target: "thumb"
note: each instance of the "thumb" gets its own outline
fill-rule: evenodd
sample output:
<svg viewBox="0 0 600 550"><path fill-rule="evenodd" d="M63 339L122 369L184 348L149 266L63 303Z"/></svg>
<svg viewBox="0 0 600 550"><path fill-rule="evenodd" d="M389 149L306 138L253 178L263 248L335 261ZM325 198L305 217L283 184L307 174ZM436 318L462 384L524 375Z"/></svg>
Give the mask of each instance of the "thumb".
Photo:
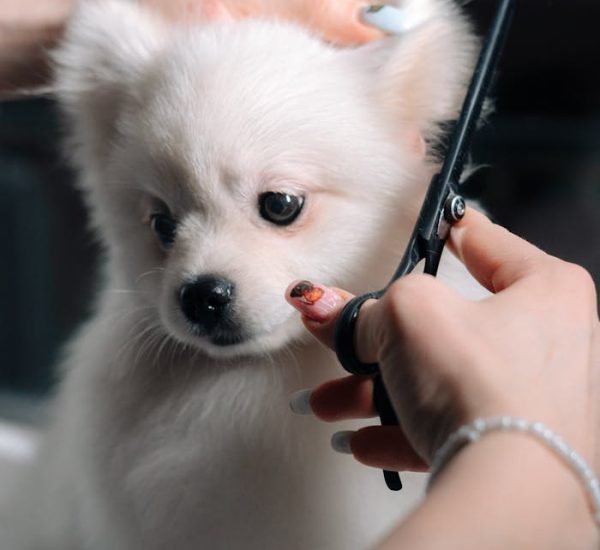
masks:
<svg viewBox="0 0 600 550"><path fill-rule="evenodd" d="M482 214L470 208L463 219L452 230L450 234L450 246L474 277L492 293L497 293L522 280L539 273L541 266L547 263L549 256L538 248L503 228L493 223Z"/></svg>
<svg viewBox="0 0 600 550"><path fill-rule="evenodd" d="M300 280L292 283L287 289L285 295L287 301L302 314L302 320L308 331L329 348L334 349L334 336L335 326L338 316L343 308L354 296L349 292L335 288L331 288L305 280Z"/></svg>

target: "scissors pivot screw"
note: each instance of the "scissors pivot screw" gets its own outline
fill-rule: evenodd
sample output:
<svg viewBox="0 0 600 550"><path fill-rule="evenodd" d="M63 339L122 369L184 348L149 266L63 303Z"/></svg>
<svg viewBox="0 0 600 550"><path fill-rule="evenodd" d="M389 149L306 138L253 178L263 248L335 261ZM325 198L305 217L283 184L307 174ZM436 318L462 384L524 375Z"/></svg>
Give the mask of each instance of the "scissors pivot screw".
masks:
<svg viewBox="0 0 600 550"><path fill-rule="evenodd" d="M450 195L446 202L444 206L444 217L448 223L453 224L463 219L466 211L466 205L465 201L462 196L456 195Z"/></svg>

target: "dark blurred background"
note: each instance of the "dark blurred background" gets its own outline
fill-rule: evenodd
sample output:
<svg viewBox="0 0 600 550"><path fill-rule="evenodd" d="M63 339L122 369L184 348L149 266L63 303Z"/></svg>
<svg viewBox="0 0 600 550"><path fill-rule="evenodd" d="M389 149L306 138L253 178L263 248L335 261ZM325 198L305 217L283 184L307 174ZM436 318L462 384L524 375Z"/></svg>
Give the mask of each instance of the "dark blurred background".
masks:
<svg viewBox="0 0 600 550"><path fill-rule="evenodd" d="M473 156L477 164L491 166L478 172L468 183L469 195L479 197L498 221L552 253L586 266L600 283L600 31L600 0L519 0L516 21L507 47L496 90L496 112L478 136ZM52 101L41 99L0 103L0 218L3 222L0 279L0 391L44 394L54 381L52 366L64 341L87 315L95 286L94 274L98 250L86 226L86 217L72 183L73 175L60 155L60 122ZM476 0L466 5L484 34L496 1Z"/></svg>

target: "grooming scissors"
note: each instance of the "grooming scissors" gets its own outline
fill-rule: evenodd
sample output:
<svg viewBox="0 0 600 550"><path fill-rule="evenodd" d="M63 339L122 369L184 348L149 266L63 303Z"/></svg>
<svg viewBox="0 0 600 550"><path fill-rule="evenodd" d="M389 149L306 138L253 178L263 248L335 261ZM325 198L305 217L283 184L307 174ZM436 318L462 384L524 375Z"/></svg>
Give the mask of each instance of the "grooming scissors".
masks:
<svg viewBox="0 0 600 550"><path fill-rule="evenodd" d="M335 333L335 346L338 360L347 371L356 375L374 375L373 395L375 407L380 417L382 425L399 425L398 420L383 383L378 364L365 364L358 359L354 346L354 335L357 318L361 308L367 300L381 298L392 283L413 271L419 262L424 261L424 273L436 276L442 254L452 226L464 217L466 207L464 199L458 193L467 154L504 45L514 11L514 0L500 0L496 13L480 55L461 113L454 130L440 172L432 178L419 215L408 245L399 265L391 280L384 289L356 297L344 307L336 324ZM401 490L402 484L398 472L384 471L385 482L390 490Z"/></svg>

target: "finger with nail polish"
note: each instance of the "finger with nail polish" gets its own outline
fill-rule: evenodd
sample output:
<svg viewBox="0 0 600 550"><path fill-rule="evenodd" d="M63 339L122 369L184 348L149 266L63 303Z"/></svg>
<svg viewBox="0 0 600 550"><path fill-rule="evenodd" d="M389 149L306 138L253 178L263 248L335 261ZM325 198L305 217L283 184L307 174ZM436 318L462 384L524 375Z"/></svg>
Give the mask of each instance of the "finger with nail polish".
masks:
<svg viewBox="0 0 600 550"><path fill-rule="evenodd" d="M376 416L373 400L373 382L371 376L348 376L323 383L312 390L310 398L311 406L314 415L321 420L328 422L334 422L344 420L371 418Z"/></svg>
<svg viewBox="0 0 600 550"><path fill-rule="evenodd" d="M302 320L305 326L320 342L333 349L334 343L334 327L338 315L346 303L353 298L352 294L338 288L331 288L305 280L300 280L289 285L285 293L286 300L302 314Z"/></svg>
<svg viewBox="0 0 600 550"><path fill-rule="evenodd" d="M353 455L356 460L365 465L392 471L403 471L426 472L428 467L425 461L417 454L409 443L401 429L397 427L383 426L371 426L354 431L341 431L334 433L331 439L331 445L333 450L341 454Z"/></svg>
<svg viewBox="0 0 600 550"><path fill-rule="evenodd" d="M313 389L305 389L297 391L290 396L289 404L293 413L300 415L314 415L320 420L327 422L335 422L345 420L371 418L377 416L373 402L373 382L370 376L348 376L326 382Z"/></svg>
<svg viewBox="0 0 600 550"><path fill-rule="evenodd" d="M289 403L291 409L293 413L300 415L312 415L313 412L311 404L311 400L312 390L307 389L303 389L296 392L291 395Z"/></svg>
<svg viewBox="0 0 600 550"><path fill-rule="evenodd" d="M331 438L331 445L334 451L343 454L353 454L351 446L351 441L356 432L352 431L340 431L333 434Z"/></svg>
<svg viewBox="0 0 600 550"><path fill-rule="evenodd" d="M334 312L343 304L343 299L333 290L322 285L316 284L306 280L303 280L292 283L286 292L286 298L288 302L309 319L318 322L324 322L328 320L333 312Z"/></svg>

